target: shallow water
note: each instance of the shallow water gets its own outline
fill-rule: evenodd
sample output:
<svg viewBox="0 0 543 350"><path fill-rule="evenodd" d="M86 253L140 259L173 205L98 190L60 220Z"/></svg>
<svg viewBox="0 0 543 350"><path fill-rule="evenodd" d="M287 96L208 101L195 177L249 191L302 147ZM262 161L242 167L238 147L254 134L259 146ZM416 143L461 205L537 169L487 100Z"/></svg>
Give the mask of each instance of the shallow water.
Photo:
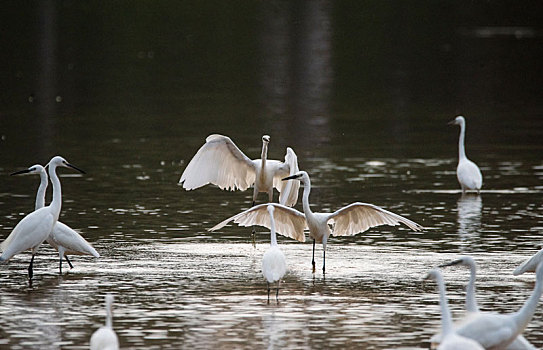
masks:
<svg viewBox="0 0 543 350"><path fill-rule="evenodd" d="M219 2L210 5L115 8L43 1L57 6L58 46L53 72L28 57L52 56L35 49L52 38L36 36L37 28L7 21L12 34L36 39L15 43L1 72L10 88L2 92L0 172L0 238L6 238L18 221L33 208L37 177L11 177L7 174L60 154L88 172L84 176L60 169L63 192L61 221L80 231L102 256L98 259L82 256L71 257L74 268L59 275L57 254L45 243L36 258L33 285L29 286L26 271L31 254L19 254L0 268L0 349L86 349L92 332L104 323L103 294L114 293L114 326L123 348L170 349L210 349L425 348L440 324L436 285L422 280L430 268L467 253L480 264L477 287L481 309L508 312L517 311L533 289L533 274L512 276L515 267L540 249L543 226L543 122L538 75L526 73L540 69L541 35L528 21L514 39L505 30L480 29L482 20L469 19L468 9L443 10L436 4L408 9L416 16L436 9L442 16L425 25L410 23L400 6L350 3L288 6L273 2L245 7L234 13ZM249 229L230 225L212 234L206 229L250 206L252 192L228 192L209 186L187 193L177 183L186 164L211 133L226 133L251 159L259 156L261 134L271 135L270 158L283 159L287 145L296 150L301 168L311 174L313 210L332 211L355 201L374 203L426 226L420 234L401 227L377 227L353 237L331 237L327 248L326 277L322 275L322 247L316 249L317 273L311 271L311 242L299 243L278 237L290 269L281 284L279 300L267 303L266 286L260 271L261 257L269 243L269 232L260 228L253 248ZM461 195L455 176L458 129L445 124L460 112L467 116L466 154L481 167L485 182L480 195ZM443 270L454 318L461 317L468 270L456 267ZM537 347L543 346L541 305L524 334ZM94 23L101 18L92 36L70 23ZM61 96L61 102L44 102L48 94ZM5 12L14 15L25 9L14 6ZM39 16L45 9L29 9Z"/></svg>

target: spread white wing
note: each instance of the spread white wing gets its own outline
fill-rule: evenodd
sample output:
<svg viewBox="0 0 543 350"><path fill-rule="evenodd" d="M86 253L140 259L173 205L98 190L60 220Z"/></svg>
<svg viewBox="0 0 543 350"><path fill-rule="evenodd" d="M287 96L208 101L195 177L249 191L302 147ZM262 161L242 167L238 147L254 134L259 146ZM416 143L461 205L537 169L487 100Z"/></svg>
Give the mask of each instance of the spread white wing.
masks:
<svg viewBox="0 0 543 350"><path fill-rule="evenodd" d="M287 152L285 156L285 161L278 172L274 175L274 187L277 188L280 193L279 199L279 203L287 206L291 207L295 205L297 201L300 185L300 181L282 181L282 178L295 174L299 171L297 159L297 156L291 147L287 147Z"/></svg>
<svg viewBox="0 0 543 350"><path fill-rule="evenodd" d="M357 202L340 209L329 216L328 223L333 225L332 235L337 236L350 236L367 230L370 228L382 225L388 225L395 226L401 223L416 231L423 230L422 226L408 219L372 204L362 203Z"/></svg>
<svg viewBox="0 0 543 350"><path fill-rule="evenodd" d="M245 190L255 183L255 170L253 161L246 156L233 142L230 138L222 135L214 134L206 137L206 142L198 151L186 167L179 181L187 191L198 188L210 183L217 185L220 189L234 190L238 189Z"/></svg>
<svg viewBox="0 0 543 350"><path fill-rule="evenodd" d="M277 203L267 203L255 206L229 218L214 226L208 231L214 231L223 227L232 221L238 225L246 227L256 225L263 226L270 229L270 217L266 207L269 205L273 205L275 209L274 214L276 232L284 236L297 240L301 242L305 242L305 237L304 230L307 226L305 215L297 210Z"/></svg>

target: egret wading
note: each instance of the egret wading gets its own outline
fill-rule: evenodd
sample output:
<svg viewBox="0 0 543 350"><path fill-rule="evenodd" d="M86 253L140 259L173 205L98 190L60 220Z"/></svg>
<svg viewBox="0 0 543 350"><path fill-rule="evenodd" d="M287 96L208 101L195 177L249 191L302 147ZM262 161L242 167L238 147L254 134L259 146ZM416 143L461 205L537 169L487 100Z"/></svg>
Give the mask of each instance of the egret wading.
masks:
<svg viewBox="0 0 543 350"><path fill-rule="evenodd" d="M270 218L270 247L263 256L262 261L262 272L267 282L268 302L269 304L270 284L277 282L276 295L276 300L278 300L279 288L281 279L285 274L287 269L285 256L279 247L277 241L275 229L274 210L274 205L268 205L267 208Z"/></svg>
<svg viewBox="0 0 543 350"><path fill-rule="evenodd" d="M118 338L115 332L112 327L112 310L113 296L110 294L105 295L106 320L106 324L95 331L92 335L90 339L90 350L115 350L119 349L119 343Z"/></svg>
<svg viewBox="0 0 543 350"><path fill-rule="evenodd" d="M90 255L96 257L100 256L98 252L77 232L58 220L46 240L46 241L58 251L59 255L59 272L62 273L62 261L64 257L71 269L73 266L68 257L68 254L75 255ZM35 211L45 206L45 194L48 183L48 177L44 167L38 164L36 164L26 169L10 174L13 175L17 175L36 174L40 175L40 185L37 192L35 204Z"/></svg>
<svg viewBox="0 0 543 350"><path fill-rule="evenodd" d="M437 282L439 290L439 295L441 316L442 330L443 337L441 342L437 349L442 350L483 350L484 348L478 343L475 340L464 337L458 334L455 330L452 322L452 318L447 299L445 286L441 272L437 269L433 269L428 274L425 279L430 279Z"/></svg>
<svg viewBox="0 0 543 350"><path fill-rule="evenodd" d="M56 173L56 167L68 167L84 173L82 170L69 163L62 157L57 156L52 158L48 164L49 168L49 174L53 187L53 199L49 206L45 206L25 216L15 227L5 241L0 244L0 248L3 252L0 258L0 262L7 262L15 255L29 249L32 251L32 256L28 270L28 275L31 282L33 274L33 264L35 255L42 242L47 239L60 215L62 198L60 181Z"/></svg>
<svg viewBox="0 0 543 350"><path fill-rule="evenodd" d="M543 263L539 263L536 272L536 281L534 289L531 295L526 301L519 311L507 314L502 314L487 312L480 312L473 315L460 324L456 329L456 333L468 338L473 339L480 343L485 349L513 349L514 347L509 347L515 340L519 341L519 337L522 333L532 318L534 314L543 290ZM534 349L528 342L523 343L520 337L520 349Z"/></svg>
<svg viewBox="0 0 543 350"><path fill-rule="evenodd" d="M466 299L465 304L466 314L463 321L460 322L460 324L474 317L478 317L480 314L484 314L488 312L480 312L476 298L475 284L477 267L475 260L470 256L462 256L460 258L445 264L440 265L440 267L445 267L458 265L468 267L470 270L470 278L466 290ZM510 344L505 348L509 350L519 350L536 349L533 345L528 342L521 334ZM442 334L436 334L431 339L431 343L434 344L440 343L442 338Z"/></svg>
<svg viewBox="0 0 543 350"><path fill-rule="evenodd" d="M302 201L304 213L292 208L288 208L279 204L273 204L276 210L275 215L275 220L277 227L277 232L283 235L297 239L301 241L305 240L303 230L309 228L309 235L313 240L312 268L315 273L315 242L322 243L323 247L323 273L325 273L325 254L327 241L330 235L339 236L351 236L377 226L384 225L394 226L401 223L415 231L423 230L422 226L410 220L372 204L355 202L332 213L315 213L310 209L309 198L311 187L309 175L305 171L301 171L283 179L284 181L289 180L301 181L304 186ZM214 226L210 231L216 230L226 225L232 220L242 226L247 226L255 224L268 227L264 219L266 212L266 206L255 207L253 212L237 214ZM296 238L303 236L303 240Z"/></svg>
<svg viewBox="0 0 543 350"><path fill-rule="evenodd" d="M452 121L448 123L452 125L460 125L460 132L458 148L459 158L457 169L457 178L461 186L463 192L474 190L479 193L482 186L482 175L478 166L473 162L467 158L465 151L464 143L466 124L465 120L463 116L458 116Z"/></svg>

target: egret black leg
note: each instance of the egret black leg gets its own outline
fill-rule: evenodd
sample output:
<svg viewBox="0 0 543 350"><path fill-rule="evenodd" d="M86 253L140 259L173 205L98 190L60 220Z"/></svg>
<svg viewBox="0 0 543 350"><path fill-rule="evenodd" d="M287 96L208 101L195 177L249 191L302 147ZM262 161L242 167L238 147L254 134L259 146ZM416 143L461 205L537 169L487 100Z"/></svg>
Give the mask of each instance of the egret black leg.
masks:
<svg viewBox="0 0 543 350"><path fill-rule="evenodd" d="M72 268L73 270L73 266L67 255L64 255L65 259L69 265L71 270Z"/></svg>
<svg viewBox="0 0 543 350"><path fill-rule="evenodd" d="M31 260L30 264L28 268L28 273L29 279L30 281L33 277L33 265L35 254L32 254Z"/></svg>
<svg viewBox="0 0 543 350"><path fill-rule="evenodd" d="M251 237L252 235L252 241L253 247L257 248L256 247L256 238L255 240L256 232L255 225L253 225L252 228L252 232ZM252 206L253 207L254 207L256 203L255 202L253 199Z"/></svg>
<svg viewBox="0 0 543 350"><path fill-rule="evenodd" d="M277 282L276 297L276 302L278 302L278 296L280 285L280 281Z"/></svg>
<svg viewBox="0 0 543 350"><path fill-rule="evenodd" d="M270 287L269 282L267 282L267 286L268 298L268 305L269 303L269 299L270 291Z"/></svg>
<svg viewBox="0 0 543 350"><path fill-rule="evenodd" d="M315 257L314 259L315 253L315 239L313 239L313 244L312 261L312 268L314 274L315 272Z"/></svg>
<svg viewBox="0 0 543 350"><path fill-rule="evenodd" d="M323 266L322 271L323 269L323 274L325 274L325 249L323 249Z"/></svg>
<svg viewBox="0 0 543 350"><path fill-rule="evenodd" d="M59 274L62 274L62 262L63 258L61 254L59 260Z"/></svg>

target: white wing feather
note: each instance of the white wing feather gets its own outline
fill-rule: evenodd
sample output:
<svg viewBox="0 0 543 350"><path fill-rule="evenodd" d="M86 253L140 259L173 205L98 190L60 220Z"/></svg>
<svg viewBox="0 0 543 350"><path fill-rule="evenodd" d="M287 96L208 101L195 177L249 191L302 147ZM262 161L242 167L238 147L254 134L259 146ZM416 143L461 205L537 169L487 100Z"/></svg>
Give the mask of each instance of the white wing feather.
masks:
<svg viewBox="0 0 543 350"><path fill-rule="evenodd" d="M220 189L234 190L239 189L243 191L250 187L255 181L255 171L253 161L246 156L233 142L231 139L225 136L215 134L207 137L206 142L198 151L186 167L179 181L187 191L198 188L211 183L217 185Z"/></svg>
<svg viewBox="0 0 543 350"><path fill-rule="evenodd" d="M214 231L223 227L232 221L240 226L244 226L246 227L256 225L263 226L270 229L270 218L267 209L267 205L273 205L275 209L274 214L276 232L284 236L297 240L301 242L305 242L305 236L304 231L307 227L306 220L304 214L295 209L287 207L283 205L275 203L267 203L255 206L229 218L214 226L208 231Z"/></svg>
<svg viewBox="0 0 543 350"><path fill-rule="evenodd" d="M297 201L300 185L300 181L282 181L282 178L292 175L296 174L299 170L297 159L297 156L291 147L287 147L287 152L285 157L285 161L281 169L282 171L276 173L274 179L274 186L280 193L279 199L279 203L287 206L291 207L295 205Z"/></svg>
<svg viewBox="0 0 543 350"><path fill-rule="evenodd" d="M91 255L95 257L99 257L99 254L90 243L87 242L79 233L63 223L57 221L52 231L46 241L57 250L59 245L66 249L65 254L76 255Z"/></svg>
<svg viewBox="0 0 543 350"><path fill-rule="evenodd" d="M408 219L379 207L372 204L362 203L357 202L340 209L329 216L328 223L334 225L332 235L337 236L350 236L367 230L372 227L383 225L387 225L394 226L402 223L415 231L423 230L422 226Z"/></svg>

